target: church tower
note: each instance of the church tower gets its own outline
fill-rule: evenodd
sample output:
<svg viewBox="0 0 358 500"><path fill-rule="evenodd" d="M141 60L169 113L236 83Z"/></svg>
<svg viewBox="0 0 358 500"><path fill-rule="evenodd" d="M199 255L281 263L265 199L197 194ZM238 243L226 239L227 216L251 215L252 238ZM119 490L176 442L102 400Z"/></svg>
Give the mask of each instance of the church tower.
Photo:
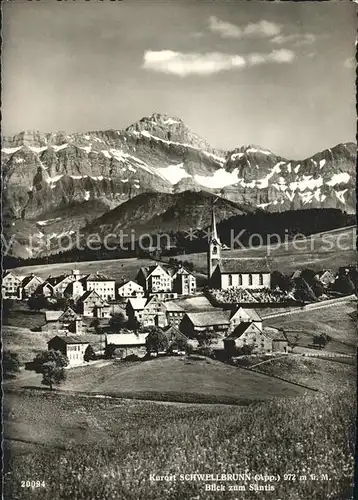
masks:
<svg viewBox="0 0 358 500"><path fill-rule="evenodd" d="M208 283L210 281L211 277L217 265L220 261L221 257L221 243L219 238L217 234L216 222L215 218L214 205L212 208L212 215L210 233L209 238L209 242L207 256Z"/></svg>

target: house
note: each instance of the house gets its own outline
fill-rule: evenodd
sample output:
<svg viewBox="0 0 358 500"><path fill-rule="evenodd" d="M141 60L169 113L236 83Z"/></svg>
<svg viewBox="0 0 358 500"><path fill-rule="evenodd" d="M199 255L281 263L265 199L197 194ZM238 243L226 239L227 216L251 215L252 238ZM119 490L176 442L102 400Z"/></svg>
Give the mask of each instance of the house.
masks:
<svg viewBox="0 0 358 500"><path fill-rule="evenodd" d="M54 293L54 289L52 285L50 283L46 282L40 284L36 290L35 289L35 294L38 295L42 295L45 297L52 297Z"/></svg>
<svg viewBox="0 0 358 500"><path fill-rule="evenodd" d="M230 326L230 311L213 310L215 311L211 311L186 313L183 318L180 324L180 331L185 334L189 338L195 338L206 332L210 332L215 333L219 336L226 334Z"/></svg>
<svg viewBox="0 0 358 500"><path fill-rule="evenodd" d="M145 267L141 267L137 275L136 281L143 287L146 293L164 292L168 292L172 291L172 277L170 271L165 268L162 265L158 264L153 266Z"/></svg>
<svg viewBox="0 0 358 500"><path fill-rule="evenodd" d="M316 274L316 279L326 288L331 284L335 282L336 277L334 273L332 271L328 270L324 270Z"/></svg>
<svg viewBox="0 0 358 500"><path fill-rule="evenodd" d="M84 294L85 290L81 281L76 280L72 280L74 281L69 282L64 290L64 296L74 298L72 299L76 300L79 298Z"/></svg>
<svg viewBox="0 0 358 500"><path fill-rule="evenodd" d="M178 293L174 292L170 291L172 292L151 292L147 295L152 296L154 296L155 295L159 300L164 301L170 300L178 298Z"/></svg>
<svg viewBox="0 0 358 500"><path fill-rule="evenodd" d="M67 307L64 311L45 311L45 319L46 323L41 327L41 331L49 332L53 331L60 332L58 331L71 332L77 334L82 334L84 330L84 325L80 316L79 317L71 307Z"/></svg>
<svg viewBox="0 0 358 500"><path fill-rule="evenodd" d="M185 353L185 348L188 343L188 339L175 325L171 325L163 330L168 342L170 352L175 353Z"/></svg>
<svg viewBox="0 0 358 500"><path fill-rule="evenodd" d="M245 346L253 346L253 352L272 352L272 339L267 335L253 322L244 322L239 324L231 334L224 339L224 348L229 353L234 354L236 348L241 348Z"/></svg>
<svg viewBox="0 0 358 500"><path fill-rule="evenodd" d="M272 340L272 352L276 352L285 353L289 352L288 340L285 335L283 331L283 330L272 327L265 327L263 330L264 334Z"/></svg>
<svg viewBox="0 0 358 500"><path fill-rule="evenodd" d="M243 307L239 307L236 311L233 312L230 321L230 330L233 331L240 323L247 322L254 322L258 326L261 331L262 329L262 319L259 315L257 311L254 309L249 308L245 309Z"/></svg>
<svg viewBox="0 0 358 500"><path fill-rule="evenodd" d="M67 286L72 282L76 280L75 276L71 274L72 275L63 275L52 277L54 276L49 276L47 280L47 284L48 282L53 288L53 296L58 297L64 297Z"/></svg>
<svg viewBox="0 0 358 500"><path fill-rule="evenodd" d="M143 326L158 326L162 327L167 326L166 315L162 308L162 303L155 295L149 298L133 299L128 299L126 310L128 318L129 323L132 324L137 321Z"/></svg>
<svg viewBox="0 0 358 500"><path fill-rule="evenodd" d="M41 277L37 276L36 277L33 273L30 275L25 277L22 281L21 285L22 293L22 297L29 297L34 294L36 290L44 281Z"/></svg>
<svg viewBox="0 0 358 500"><path fill-rule="evenodd" d="M258 258L221 258L222 245L217 233L214 209L212 211L212 217L210 235L207 256L208 283L211 288L226 290L232 288L246 288L250 289L270 288L271 284L271 275L268 263L266 259Z"/></svg>
<svg viewBox="0 0 358 500"><path fill-rule="evenodd" d="M90 291L94 290L104 301L115 300L116 296L116 284L114 279L107 276L98 272L90 274L81 279L82 284L85 290Z"/></svg>
<svg viewBox="0 0 358 500"><path fill-rule="evenodd" d="M196 279L194 275L182 266L172 275L173 291L181 295L190 295L195 294L196 290Z"/></svg>
<svg viewBox="0 0 358 500"><path fill-rule="evenodd" d="M108 303L100 297L96 291L92 290L85 292L78 301L78 312L84 316L91 317L102 318L106 318L110 317L110 307Z"/></svg>
<svg viewBox="0 0 358 500"><path fill-rule="evenodd" d="M69 366L75 366L84 363L84 357L86 350L89 345L89 341L83 336L79 335L57 335L48 342L48 350L54 350L62 352L68 358L69 362Z"/></svg>
<svg viewBox="0 0 358 500"><path fill-rule="evenodd" d="M143 317L143 310L148 299L146 298L130 298L127 303L126 308L126 312L128 319L129 324L134 324L137 322L142 323Z"/></svg>
<svg viewBox="0 0 358 500"><path fill-rule="evenodd" d="M165 314L166 320L166 325L172 325L178 328L185 314L185 310L175 301L170 301L166 302L163 302L161 306L161 311Z"/></svg>
<svg viewBox="0 0 358 500"><path fill-rule="evenodd" d="M136 355L139 357L144 357L147 351L146 348L146 338L148 335L148 333L136 333L107 334L105 338L105 342L106 346L112 343L116 348L115 355L121 358L124 358L130 355Z"/></svg>
<svg viewBox="0 0 358 500"><path fill-rule="evenodd" d="M144 291L143 287L134 281L127 281L118 287L117 293L119 297L124 298L134 298L138 297L140 298L144 296Z"/></svg>
<svg viewBox="0 0 358 500"><path fill-rule="evenodd" d="M6 271L2 279L2 299L22 299L21 292L21 284L25 276L20 276L16 274L11 271Z"/></svg>

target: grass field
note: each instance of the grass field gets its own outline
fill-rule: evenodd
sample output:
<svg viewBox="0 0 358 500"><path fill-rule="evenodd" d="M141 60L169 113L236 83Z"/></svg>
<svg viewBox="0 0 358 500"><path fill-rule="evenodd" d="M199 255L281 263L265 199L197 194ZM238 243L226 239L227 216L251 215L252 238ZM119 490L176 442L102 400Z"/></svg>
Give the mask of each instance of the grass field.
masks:
<svg viewBox="0 0 358 500"><path fill-rule="evenodd" d="M328 394L317 394L278 399L248 407L164 404L92 398L47 392L29 391L22 393L5 393L4 429L5 435L4 445L7 455L4 498L11 500L58 500L62 499L81 500L204 500L229 499L256 500L262 498L293 500L347 500L353 498L351 486L354 467L354 437L355 423L354 390ZM240 484L248 487L245 492L221 492L205 491L205 481L180 480L180 474L208 473L212 474L248 472L253 476L246 484L242 481L221 482L228 491L229 485ZM273 483L275 491L258 493L249 490L249 483L266 484L253 478L257 474L281 474L281 481ZM173 474L178 480L164 481L152 481L149 474ZM306 481L283 481L283 476L287 473L307 476ZM38 488L23 488L20 481L37 480L45 482ZM322 478L320 474L328 474L329 480ZM311 480L310 474L316 474L316 480Z"/></svg>
<svg viewBox="0 0 358 500"><path fill-rule="evenodd" d="M230 366L207 358L197 359L171 357L131 363L117 362L99 368L95 365L73 368L67 371L67 381L61 385L61 390L70 391L78 391L138 399L185 402L247 404L279 397L299 395L305 393L306 389L263 375ZM41 376L28 371L16 380L9 383L10 387L41 387Z"/></svg>
<svg viewBox="0 0 358 500"><path fill-rule="evenodd" d="M2 336L3 348L18 354L21 364L32 361L36 354L44 350L47 350L47 342L56 335L52 332L34 332L27 328L22 328L10 326L2 326ZM96 349L100 349L100 344L101 338L99 335L91 334L86 335L91 341L91 345Z"/></svg>
<svg viewBox="0 0 358 500"><path fill-rule="evenodd" d="M324 333L330 336L334 340L326 345L326 350L346 353L355 353L357 342L357 322L349 315L355 311L357 307L356 299L348 302L340 302L335 304L334 307L325 307L321 309L312 310L308 310L275 318L268 318L264 320L264 325L279 328L283 328L287 331L287 335L293 337L296 332L300 332L301 340L298 345L306 345L312 342L313 336L317 334Z"/></svg>
<svg viewBox="0 0 358 500"><path fill-rule="evenodd" d="M349 364L345 358L346 363L343 364L329 359L325 360L318 358L307 358L299 356L285 356L287 357L274 358L270 361L259 365L254 369L269 375L278 376L290 381L306 385L321 391L331 392L354 382L356 375L355 361L351 358ZM252 361L254 364L258 362L257 359Z"/></svg>

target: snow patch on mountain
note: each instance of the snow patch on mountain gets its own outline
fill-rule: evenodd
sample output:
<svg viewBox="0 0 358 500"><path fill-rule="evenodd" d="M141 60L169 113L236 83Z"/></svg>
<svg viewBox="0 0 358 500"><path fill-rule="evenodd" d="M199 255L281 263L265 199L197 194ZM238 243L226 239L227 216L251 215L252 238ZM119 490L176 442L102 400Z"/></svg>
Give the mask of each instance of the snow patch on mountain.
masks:
<svg viewBox="0 0 358 500"><path fill-rule="evenodd" d="M172 184L177 184L181 179L190 177L192 176L188 174L183 167L183 163L178 163L180 164L170 165L166 166L168 167L160 168L159 167L158 172Z"/></svg>
<svg viewBox="0 0 358 500"><path fill-rule="evenodd" d="M6 148L2 148L2 150L1 151L6 154L12 154L20 150L24 146L20 146L18 147Z"/></svg>
<svg viewBox="0 0 358 500"><path fill-rule="evenodd" d="M204 176L196 174L194 176L194 180L198 183L205 187L210 188L221 188L238 183L238 177L237 179L238 170L236 167L231 173L222 168L221 169L216 170L212 176Z"/></svg>
<svg viewBox="0 0 358 500"><path fill-rule="evenodd" d="M337 184L346 183L348 183L350 179L350 175L347 173L341 173L337 174L334 174L331 179L331 180L327 182L328 187L329 186L333 186Z"/></svg>

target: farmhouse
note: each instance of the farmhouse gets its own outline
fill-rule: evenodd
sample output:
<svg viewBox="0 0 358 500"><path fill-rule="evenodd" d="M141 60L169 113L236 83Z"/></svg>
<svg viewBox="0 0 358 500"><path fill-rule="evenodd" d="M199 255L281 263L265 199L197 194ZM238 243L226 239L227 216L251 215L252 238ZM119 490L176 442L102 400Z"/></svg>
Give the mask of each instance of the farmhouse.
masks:
<svg viewBox="0 0 358 500"><path fill-rule="evenodd" d="M254 322L243 322L237 326L233 332L229 336L224 339L224 346L227 351L234 354L235 348L241 348L245 346L249 346L253 347L253 352L272 352L272 339L265 334Z"/></svg>
<svg viewBox="0 0 358 500"><path fill-rule="evenodd" d="M130 355L136 355L139 357L144 357L146 354L146 338L148 335L148 333L123 333L121 334L107 334L105 338L105 342L106 346L110 344L114 345L116 349L115 355L121 358L124 358Z"/></svg>
<svg viewBox="0 0 358 500"><path fill-rule="evenodd" d="M46 323L41 327L41 331L53 332L66 331L71 332L77 334L83 334L84 326L82 322L81 317L77 315L73 309L68 306L65 311L45 311L45 317Z"/></svg>
<svg viewBox="0 0 358 500"><path fill-rule="evenodd" d="M164 333L168 340L169 350L173 353L181 353L185 351L185 348L188 342L188 338L174 325L171 325L164 329Z"/></svg>
<svg viewBox="0 0 358 500"><path fill-rule="evenodd" d="M189 338L195 338L199 335L205 332L214 332L219 335L223 335L228 331L230 324L230 311L225 311L218 310L210 312L200 312L186 313L183 318L180 325L180 331L185 334Z"/></svg>
<svg viewBox="0 0 358 500"><path fill-rule="evenodd" d="M143 310L148 299L144 298L130 298L127 302L126 309L126 313L128 317L128 321L130 324L134 324L136 322L142 323L143 319Z"/></svg>
<svg viewBox="0 0 358 500"><path fill-rule="evenodd" d="M22 282L21 285L22 293L22 297L28 297L32 295L36 290L44 281L41 277L36 276L32 273L31 275L25 277Z"/></svg>
<svg viewBox="0 0 358 500"><path fill-rule="evenodd" d="M232 315L230 319L230 330L234 330L240 324L244 322L254 322L259 329L262 330L262 319L259 315L256 310L250 308L244 309L243 307L239 307Z"/></svg>
<svg viewBox="0 0 358 500"><path fill-rule="evenodd" d="M38 288L36 289L35 294L38 295L42 295L45 297L49 297L53 296L54 292L54 288L53 287L50 283L46 282L45 282L41 284L40 284Z"/></svg>
<svg viewBox="0 0 358 500"><path fill-rule="evenodd" d="M138 273L137 277L137 281L143 288L147 293L152 293L164 291L168 292L172 291L172 277L169 271L162 266L158 264L153 266L145 267L141 267Z"/></svg>
<svg viewBox="0 0 358 500"><path fill-rule="evenodd" d="M119 286L119 287L117 292L119 297L124 298L130 298L143 297L144 295L144 291L143 287L134 281L128 281Z"/></svg>
<svg viewBox="0 0 358 500"><path fill-rule="evenodd" d="M52 277L54 276L49 276L46 282L52 286L53 290L53 295L59 297L63 297L66 289L68 285L76 279L75 275L71 274L69 275L63 275Z"/></svg>
<svg viewBox="0 0 358 500"><path fill-rule="evenodd" d="M173 287L173 291L181 295L193 295L196 291L196 280L195 276L182 266L172 275Z"/></svg>
<svg viewBox="0 0 358 500"><path fill-rule="evenodd" d="M92 290L90 291L86 291L80 298L78 302L78 308L79 314L82 314L83 316L101 318L108 318L110 315L110 306L98 295L96 291Z"/></svg>
<svg viewBox="0 0 358 500"><path fill-rule="evenodd" d="M237 287L253 289L266 288L270 288L271 282L271 276L269 267L266 259L254 258L256 259L242 258L221 258L222 245L218 236L216 226L215 214L213 209L208 251L207 255L208 283L211 288L226 290Z"/></svg>
<svg viewBox="0 0 358 500"><path fill-rule="evenodd" d="M68 283L68 284L64 290L64 296L74 298L72 299L76 300L79 298L84 294L85 290L81 281L75 280Z"/></svg>
<svg viewBox="0 0 358 500"><path fill-rule="evenodd" d="M19 276L11 271L7 271L4 275L2 279L2 299L21 299L21 283L25 276Z"/></svg>
<svg viewBox="0 0 358 500"><path fill-rule="evenodd" d="M48 343L48 350L56 350L61 352L68 358L69 362L69 366L75 366L83 363L86 350L89 345L88 339L87 341L84 336L74 335L69 335L61 336L57 335L51 339Z"/></svg>
<svg viewBox="0 0 358 500"><path fill-rule="evenodd" d="M161 306L161 311L165 314L166 320L166 325L173 325L177 327L178 328L185 314L185 310L175 301L169 301L167 302L163 302Z"/></svg>

